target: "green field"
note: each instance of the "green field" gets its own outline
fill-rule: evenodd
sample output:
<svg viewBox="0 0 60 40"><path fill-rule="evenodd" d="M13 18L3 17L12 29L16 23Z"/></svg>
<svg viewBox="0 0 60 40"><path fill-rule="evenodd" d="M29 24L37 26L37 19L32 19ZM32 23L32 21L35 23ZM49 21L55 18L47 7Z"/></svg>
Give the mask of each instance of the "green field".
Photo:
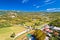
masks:
<svg viewBox="0 0 60 40"><path fill-rule="evenodd" d="M12 38L10 37L13 32L16 34L23 31L24 30L26 29L24 28L23 27L19 27L15 26L17 27L12 27L0 28L0 40L12 40ZM22 30L21 31L22 28L24 29Z"/></svg>

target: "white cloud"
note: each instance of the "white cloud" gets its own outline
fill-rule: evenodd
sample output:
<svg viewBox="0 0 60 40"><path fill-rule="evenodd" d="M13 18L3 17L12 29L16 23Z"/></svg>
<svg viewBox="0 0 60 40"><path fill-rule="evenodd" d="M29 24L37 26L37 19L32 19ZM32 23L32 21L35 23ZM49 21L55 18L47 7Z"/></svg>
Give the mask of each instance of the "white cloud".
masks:
<svg viewBox="0 0 60 40"><path fill-rule="evenodd" d="M36 6L36 8L40 8L40 6Z"/></svg>
<svg viewBox="0 0 60 40"><path fill-rule="evenodd" d="M43 2L50 2L52 0L46 0Z"/></svg>
<svg viewBox="0 0 60 40"><path fill-rule="evenodd" d="M47 0L46 0L45 4L41 5L33 4L34 7L38 8L46 6L50 4L52 4L56 2L57 1Z"/></svg>
<svg viewBox="0 0 60 40"><path fill-rule="evenodd" d="M47 11L51 10L55 10L57 8L51 8L47 9Z"/></svg>
<svg viewBox="0 0 60 40"><path fill-rule="evenodd" d="M33 3L33 7L39 8L41 6L34 4Z"/></svg>
<svg viewBox="0 0 60 40"><path fill-rule="evenodd" d="M33 4L33 6L36 6L36 4Z"/></svg>
<svg viewBox="0 0 60 40"><path fill-rule="evenodd" d="M22 3L25 3L29 1L30 0L22 0Z"/></svg>
<svg viewBox="0 0 60 40"><path fill-rule="evenodd" d="M51 2L43 4L45 5L43 5L39 7L47 6L47 5L55 3L57 1L53 1Z"/></svg>
<svg viewBox="0 0 60 40"><path fill-rule="evenodd" d="M54 12L58 11L56 12L60 11L60 8L50 8L45 10L49 12L52 11L50 12Z"/></svg>
<svg viewBox="0 0 60 40"><path fill-rule="evenodd" d="M34 7L39 8L50 4L55 3L55 1L51 1L53 2L45 3L45 4L40 6L39 4L38 6L35 4L33 5Z"/></svg>

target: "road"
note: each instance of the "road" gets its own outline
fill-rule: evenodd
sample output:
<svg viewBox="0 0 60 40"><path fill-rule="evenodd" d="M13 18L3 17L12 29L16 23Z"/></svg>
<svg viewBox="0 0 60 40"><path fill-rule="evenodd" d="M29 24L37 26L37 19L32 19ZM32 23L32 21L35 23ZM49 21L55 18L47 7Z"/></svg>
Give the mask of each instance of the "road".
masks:
<svg viewBox="0 0 60 40"><path fill-rule="evenodd" d="M24 31L19 33L15 36L13 40L16 40L14 39L21 35L25 33L30 31L30 29L28 29L24 30Z"/></svg>
<svg viewBox="0 0 60 40"><path fill-rule="evenodd" d="M24 31L19 33L15 36L13 40L15 40L16 37L17 39L17 37L22 35L25 34L26 36L27 32L33 31L29 29L27 29L25 30ZM40 30L44 28L44 26L48 24L49 23L46 23L42 25L41 24L40 28L36 28L39 29L40 29ZM20 38L20 40L21 40L21 39Z"/></svg>
<svg viewBox="0 0 60 40"><path fill-rule="evenodd" d="M21 35L19 35L19 37L15 40L23 40L26 36L28 33L33 34L34 34L35 30L30 30L30 31L25 33Z"/></svg>
<svg viewBox="0 0 60 40"><path fill-rule="evenodd" d="M52 29L59 30L60 30L60 27L55 27Z"/></svg>

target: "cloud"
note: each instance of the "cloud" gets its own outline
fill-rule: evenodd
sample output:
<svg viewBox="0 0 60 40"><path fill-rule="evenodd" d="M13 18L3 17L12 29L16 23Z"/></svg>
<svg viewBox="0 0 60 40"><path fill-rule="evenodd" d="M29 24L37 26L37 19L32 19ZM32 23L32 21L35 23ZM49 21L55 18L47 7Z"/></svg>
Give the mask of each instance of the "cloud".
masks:
<svg viewBox="0 0 60 40"><path fill-rule="evenodd" d="M50 9L46 9L46 11L51 12L59 12L60 10L60 8L48 8Z"/></svg>
<svg viewBox="0 0 60 40"><path fill-rule="evenodd" d="M42 5L33 4L34 7L38 8L46 6L50 4L52 4L56 2L57 1L46 0L44 4Z"/></svg>
<svg viewBox="0 0 60 40"><path fill-rule="evenodd" d="M26 3L30 0L22 0L22 3Z"/></svg>
<svg viewBox="0 0 60 40"><path fill-rule="evenodd" d="M36 8L40 8L40 6L36 6Z"/></svg>
<svg viewBox="0 0 60 40"><path fill-rule="evenodd" d="M57 8L51 8L47 9L47 11L51 10L55 10Z"/></svg>
<svg viewBox="0 0 60 40"><path fill-rule="evenodd" d="M36 6L36 4L33 4L33 6Z"/></svg>
<svg viewBox="0 0 60 40"><path fill-rule="evenodd" d="M50 2L52 0L46 0L43 2Z"/></svg>
<svg viewBox="0 0 60 40"><path fill-rule="evenodd" d="M41 6L34 4L33 5L34 7L39 8Z"/></svg>
<svg viewBox="0 0 60 40"><path fill-rule="evenodd" d="M47 5L55 3L57 1L53 1L51 2L43 4L45 5L43 5L39 7L47 6Z"/></svg>

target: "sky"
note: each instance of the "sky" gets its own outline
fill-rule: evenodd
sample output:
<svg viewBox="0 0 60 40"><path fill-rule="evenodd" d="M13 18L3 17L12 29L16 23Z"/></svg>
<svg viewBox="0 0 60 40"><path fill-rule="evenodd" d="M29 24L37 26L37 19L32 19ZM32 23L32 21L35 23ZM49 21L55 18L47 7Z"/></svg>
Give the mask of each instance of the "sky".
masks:
<svg viewBox="0 0 60 40"><path fill-rule="evenodd" d="M0 10L13 10L26 11L30 12L35 11L60 11L60 0L0 0Z"/></svg>

